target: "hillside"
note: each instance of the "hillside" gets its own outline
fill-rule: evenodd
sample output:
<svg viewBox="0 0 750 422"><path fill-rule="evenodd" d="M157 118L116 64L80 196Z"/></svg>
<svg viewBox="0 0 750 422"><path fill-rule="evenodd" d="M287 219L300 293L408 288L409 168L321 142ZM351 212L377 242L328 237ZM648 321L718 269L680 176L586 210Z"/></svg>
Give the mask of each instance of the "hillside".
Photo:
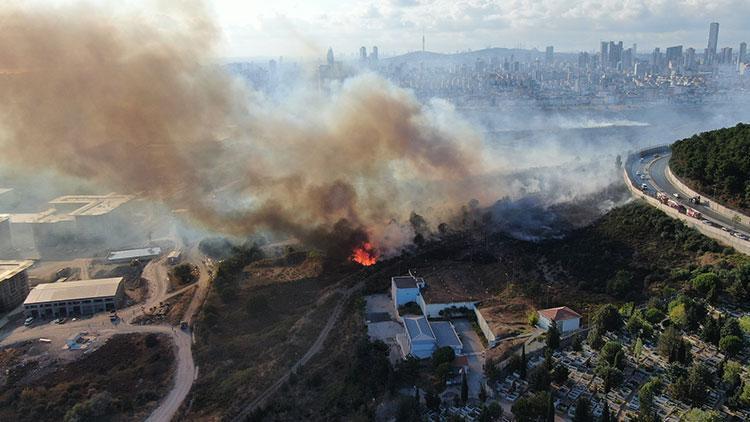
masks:
<svg viewBox="0 0 750 422"><path fill-rule="evenodd" d="M737 126L703 133L676 142L672 147L672 156L670 162L670 167L675 174L696 190L743 211L750 212L750 124L738 124Z"/></svg>

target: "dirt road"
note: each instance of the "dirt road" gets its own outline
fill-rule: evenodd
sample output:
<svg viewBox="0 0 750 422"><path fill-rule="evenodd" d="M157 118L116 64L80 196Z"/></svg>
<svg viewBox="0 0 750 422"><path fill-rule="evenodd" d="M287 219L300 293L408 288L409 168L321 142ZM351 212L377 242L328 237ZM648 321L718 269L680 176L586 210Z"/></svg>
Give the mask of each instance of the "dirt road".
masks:
<svg viewBox="0 0 750 422"><path fill-rule="evenodd" d="M167 298L168 280L168 267L164 257L148 262L141 275L149 282L149 295L144 303L118 310L119 322L112 323L107 314L99 314L87 319L73 320L61 325L40 322L29 327L13 327L0 332L0 347L23 341L47 338L61 351L67 339L84 330L98 336L99 341L116 334L137 333L158 333L170 335L175 345L175 356L176 368L173 387L146 421L153 422L167 422L171 421L189 392L196 377L196 371L191 350L192 338L190 333L169 325L135 325L129 323L135 318ZM201 270L201 277L198 288L185 317L190 321L205 297L210 281L208 266L199 254L194 253L193 258ZM67 354L68 359L75 359L78 354ZM81 261L82 272L86 262Z"/></svg>
<svg viewBox="0 0 750 422"><path fill-rule="evenodd" d="M303 366L315 355L320 352L324 344L340 315L344 306L351 295L365 286L361 282L345 290L343 289L338 289L334 292L343 293L343 297L338 302L316 340L301 358L288 370L267 389L251 402L246 405L239 414L232 419L233 422L243 421L252 411L259 407L264 405L269 398L274 395L289 378L292 372L296 371Z"/></svg>

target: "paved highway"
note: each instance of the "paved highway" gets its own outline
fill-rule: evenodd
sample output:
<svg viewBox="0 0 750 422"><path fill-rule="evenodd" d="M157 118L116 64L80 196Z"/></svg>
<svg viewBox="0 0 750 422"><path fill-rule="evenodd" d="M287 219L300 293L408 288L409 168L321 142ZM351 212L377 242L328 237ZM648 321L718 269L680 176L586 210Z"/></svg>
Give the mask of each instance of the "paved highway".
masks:
<svg viewBox="0 0 750 422"><path fill-rule="evenodd" d="M636 158L630 161L627 170L628 177L638 186L647 185L646 193L655 197L656 192L665 192L674 200L688 208L692 208L702 213L704 221L717 227L722 227L729 231L750 237L750 227L741 224L737 224L730 219L716 212L705 205L697 205L690 202L688 193L682 191L670 183L665 175L671 153L666 150L661 153L645 155L640 160ZM680 198L674 197L675 192Z"/></svg>

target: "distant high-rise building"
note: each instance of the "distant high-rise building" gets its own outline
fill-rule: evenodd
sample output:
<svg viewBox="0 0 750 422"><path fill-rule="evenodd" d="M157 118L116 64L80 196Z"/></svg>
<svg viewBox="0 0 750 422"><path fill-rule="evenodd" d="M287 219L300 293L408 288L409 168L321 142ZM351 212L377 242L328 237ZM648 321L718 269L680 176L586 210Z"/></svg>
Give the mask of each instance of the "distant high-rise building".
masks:
<svg viewBox="0 0 750 422"><path fill-rule="evenodd" d="M329 47L326 58L327 63L329 66L333 66L334 62L334 54L332 48L333 47Z"/></svg>
<svg viewBox="0 0 750 422"><path fill-rule="evenodd" d="M621 70L625 72L631 72L633 65L633 52L632 48L629 48L622 53L621 62Z"/></svg>
<svg viewBox="0 0 750 422"><path fill-rule="evenodd" d="M580 54L579 52L578 64L579 68L584 69L588 68L590 64L590 57L588 53L586 52L581 52Z"/></svg>
<svg viewBox="0 0 750 422"><path fill-rule="evenodd" d="M367 59L367 50L365 46L363 46L359 48L360 61L365 62Z"/></svg>
<svg viewBox="0 0 750 422"><path fill-rule="evenodd" d="M694 70L695 68L696 60L695 53L695 49L693 48L687 48L685 52L684 59L684 65L685 69L690 70Z"/></svg>
<svg viewBox="0 0 750 422"><path fill-rule="evenodd" d="M747 56L747 43L743 42L741 42L739 47L738 56L738 64L745 63L747 59L746 54Z"/></svg>
<svg viewBox="0 0 750 422"><path fill-rule="evenodd" d="M622 40L617 43L613 41L609 41L609 63L611 67L616 68L622 60L623 44Z"/></svg>
<svg viewBox="0 0 750 422"><path fill-rule="evenodd" d="M682 53L683 45L668 47L666 50L666 63L670 68L674 69L681 65L683 60L682 58L683 52Z"/></svg>
<svg viewBox="0 0 750 422"><path fill-rule="evenodd" d="M662 67L662 54L659 47L655 48L652 54L651 62L651 66L653 71L660 71Z"/></svg>
<svg viewBox="0 0 750 422"><path fill-rule="evenodd" d="M371 61L373 62L377 62L378 60L378 48L377 46L373 46L371 52Z"/></svg>
<svg viewBox="0 0 750 422"><path fill-rule="evenodd" d="M552 46L548 46L546 47L545 56L545 61L548 65L553 63L554 57L554 47Z"/></svg>
<svg viewBox="0 0 750 422"><path fill-rule="evenodd" d="M634 59L636 58L637 54L637 44L635 43L633 43L632 48L632 54Z"/></svg>
<svg viewBox="0 0 750 422"><path fill-rule="evenodd" d="M719 55L720 60L719 60L721 64L729 64L733 63L733 51L732 47L725 47L723 48L722 48L720 56Z"/></svg>
<svg viewBox="0 0 750 422"><path fill-rule="evenodd" d="M608 49L609 43L605 41L601 41L600 52L600 64L602 69L606 68L609 58L609 51Z"/></svg>
<svg viewBox="0 0 750 422"><path fill-rule="evenodd" d="M717 51L718 40L719 28L719 23L713 21L710 25L709 36L707 50L707 55L706 59L707 63L712 64L716 55Z"/></svg>
<svg viewBox="0 0 750 422"><path fill-rule="evenodd" d="M423 33L422 40L422 50L424 53L425 49L425 36Z"/></svg>

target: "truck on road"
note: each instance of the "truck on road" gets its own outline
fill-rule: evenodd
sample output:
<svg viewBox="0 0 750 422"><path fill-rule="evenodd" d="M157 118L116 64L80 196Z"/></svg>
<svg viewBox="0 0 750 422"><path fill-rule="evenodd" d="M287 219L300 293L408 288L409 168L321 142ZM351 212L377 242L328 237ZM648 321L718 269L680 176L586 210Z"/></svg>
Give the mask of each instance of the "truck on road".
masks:
<svg viewBox="0 0 750 422"><path fill-rule="evenodd" d="M702 214L698 211L694 209L690 208L687 208L686 214L691 217L698 219L702 219Z"/></svg>

